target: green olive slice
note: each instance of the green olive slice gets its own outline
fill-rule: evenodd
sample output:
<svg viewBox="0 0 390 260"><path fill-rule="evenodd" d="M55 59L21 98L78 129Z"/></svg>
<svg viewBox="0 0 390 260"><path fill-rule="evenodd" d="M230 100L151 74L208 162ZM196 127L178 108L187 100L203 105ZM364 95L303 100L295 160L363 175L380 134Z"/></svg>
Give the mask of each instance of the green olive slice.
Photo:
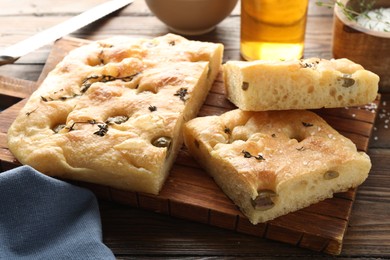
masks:
<svg viewBox="0 0 390 260"><path fill-rule="evenodd" d="M127 116L117 116L113 117L109 117L106 121L105 123L110 125L111 124L121 124L125 122L129 119Z"/></svg>
<svg viewBox="0 0 390 260"><path fill-rule="evenodd" d="M323 177L325 180L329 180L337 178L339 175L340 174L336 171L328 171L324 173Z"/></svg>
<svg viewBox="0 0 390 260"><path fill-rule="evenodd" d="M342 81L342 85L340 86L347 88L348 88L354 85L355 83L355 81L350 74L343 74L342 77L340 77L337 79Z"/></svg>
<svg viewBox="0 0 390 260"><path fill-rule="evenodd" d="M252 204L254 208L254 209L264 211L272 208L275 206L274 199L276 197L276 193L274 191L270 190L260 190L262 191L258 191L258 195L253 201L252 199Z"/></svg>
<svg viewBox="0 0 390 260"><path fill-rule="evenodd" d="M160 136L162 137L158 137L153 140L152 139L152 144L157 147L164 148L168 148L168 150L171 144L171 138L166 136Z"/></svg>

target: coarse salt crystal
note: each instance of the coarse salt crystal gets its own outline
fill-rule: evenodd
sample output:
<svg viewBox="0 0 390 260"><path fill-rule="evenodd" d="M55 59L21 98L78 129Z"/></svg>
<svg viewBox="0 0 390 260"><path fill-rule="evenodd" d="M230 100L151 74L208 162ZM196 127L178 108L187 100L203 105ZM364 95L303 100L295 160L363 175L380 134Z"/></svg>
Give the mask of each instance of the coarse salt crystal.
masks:
<svg viewBox="0 0 390 260"><path fill-rule="evenodd" d="M367 12L362 13L357 16L357 23L362 26L373 31L388 32L390 31L390 8L377 8L379 9L374 9Z"/></svg>

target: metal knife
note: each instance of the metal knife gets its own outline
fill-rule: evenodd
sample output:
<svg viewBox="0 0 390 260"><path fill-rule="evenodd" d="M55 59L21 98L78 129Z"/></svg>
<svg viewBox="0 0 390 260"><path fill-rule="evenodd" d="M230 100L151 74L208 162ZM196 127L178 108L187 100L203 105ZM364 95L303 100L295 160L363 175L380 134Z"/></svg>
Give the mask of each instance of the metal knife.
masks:
<svg viewBox="0 0 390 260"><path fill-rule="evenodd" d="M14 62L22 56L39 48L47 44L49 44L62 37L93 22L125 6L131 4L134 0L113 0L103 3L84 12L61 23L36 34L26 39L8 47L0 52L0 65L9 64Z"/></svg>

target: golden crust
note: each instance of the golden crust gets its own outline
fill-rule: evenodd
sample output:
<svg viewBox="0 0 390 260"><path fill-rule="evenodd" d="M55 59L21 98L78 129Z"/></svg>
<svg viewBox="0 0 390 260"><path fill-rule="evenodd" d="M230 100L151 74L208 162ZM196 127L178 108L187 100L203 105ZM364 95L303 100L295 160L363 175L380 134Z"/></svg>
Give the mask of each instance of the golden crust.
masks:
<svg viewBox="0 0 390 260"><path fill-rule="evenodd" d="M223 46L219 44L191 41L179 36L169 34L155 39L132 39L124 37L117 37L95 42L74 50L65 57L47 77L40 87L33 94L8 131L8 144L11 151L21 163L30 165L48 175L102 184L122 189L158 194L182 143L181 129L184 122L196 116L218 72L222 59Z"/></svg>
<svg viewBox="0 0 390 260"><path fill-rule="evenodd" d="M225 193L237 204L253 224L263 222L299 209L330 197L336 192L344 191L360 184L367 178L371 164L369 158L366 154L357 152L356 147L350 140L342 136L317 115L311 112L302 110L255 112L242 111L237 109L218 116L211 116L193 119L186 124L184 130L185 143L191 153L197 160L212 176ZM272 208L266 209L260 207L256 208L253 204L264 194L272 194Z"/></svg>

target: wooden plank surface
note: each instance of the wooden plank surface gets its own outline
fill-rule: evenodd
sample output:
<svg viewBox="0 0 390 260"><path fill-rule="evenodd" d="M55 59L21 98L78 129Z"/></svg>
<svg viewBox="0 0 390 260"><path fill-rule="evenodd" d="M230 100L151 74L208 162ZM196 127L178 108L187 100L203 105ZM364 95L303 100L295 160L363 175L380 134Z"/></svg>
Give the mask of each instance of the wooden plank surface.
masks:
<svg viewBox="0 0 390 260"><path fill-rule="evenodd" d="M352 189L348 192L336 194L335 198L329 199L301 210L262 224L254 226L240 213L234 205L223 193L209 176L196 164L184 147L179 155L170 175L159 196L115 190L110 188L92 184L81 183L77 184L90 188L101 198L168 215L239 232L278 241L313 250L333 254L339 254L341 250L344 236L347 229L353 203L355 198L356 190ZM378 101L369 107L315 110L336 129L356 143L360 150L367 151L369 139L371 135L376 114ZM6 131L24 102L22 101L0 112L0 160L3 170L17 166L18 164L6 148ZM216 81L205 104L200 111L199 115L219 114L235 107L225 99L222 80L220 76ZM55 44L37 83L42 81L46 75L53 67L70 50L87 42L88 41L72 38L65 38ZM14 93L9 91L9 79L1 78L6 84L0 84L0 93L21 98L28 96L34 86L22 87L26 82L20 80L20 86L13 89Z"/></svg>

